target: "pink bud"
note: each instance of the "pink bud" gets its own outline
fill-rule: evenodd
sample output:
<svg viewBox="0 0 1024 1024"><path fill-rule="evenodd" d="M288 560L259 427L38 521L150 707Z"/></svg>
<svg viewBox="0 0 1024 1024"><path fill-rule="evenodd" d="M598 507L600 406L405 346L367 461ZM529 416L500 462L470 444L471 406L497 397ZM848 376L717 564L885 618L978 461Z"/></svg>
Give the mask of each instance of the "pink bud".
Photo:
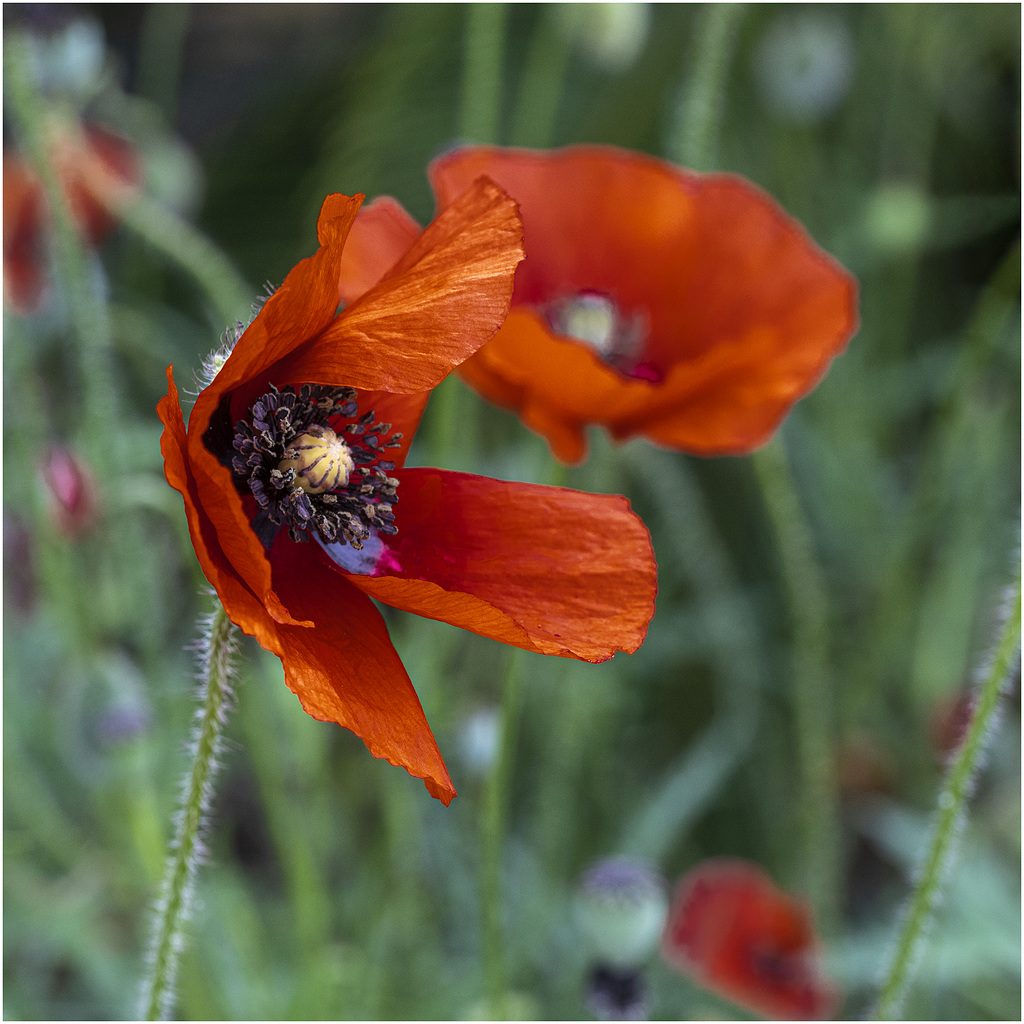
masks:
<svg viewBox="0 0 1024 1024"><path fill-rule="evenodd" d="M48 503L54 524L59 532L69 539L77 538L91 528L95 521L97 508L95 486L89 470L69 448L59 445L50 448L41 471L47 494Z"/></svg>

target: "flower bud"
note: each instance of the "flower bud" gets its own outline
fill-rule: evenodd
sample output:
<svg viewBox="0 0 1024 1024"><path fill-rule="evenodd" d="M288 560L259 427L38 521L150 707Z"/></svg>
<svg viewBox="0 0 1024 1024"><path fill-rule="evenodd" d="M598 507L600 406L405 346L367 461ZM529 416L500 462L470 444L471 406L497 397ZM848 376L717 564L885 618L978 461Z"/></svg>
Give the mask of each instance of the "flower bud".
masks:
<svg viewBox="0 0 1024 1024"><path fill-rule="evenodd" d="M497 708L488 707L475 710L462 721L459 733L459 743L462 756L466 764L476 775L483 776L491 768L497 757L500 738L500 716Z"/></svg>
<svg viewBox="0 0 1024 1024"><path fill-rule="evenodd" d="M614 968L627 969L640 965L657 947L668 911L668 900L665 884L658 872L641 860L623 857L599 860L585 872L581 878L576 903L578 921L591 946L594 957L599 964Z"/></svg>
<svg viewBox="0 0 1024 1024"><path fill-rule="evenodd" d="M59 445L51 448L41 469L42 478L46 489L48 506L57 530L70 540L76 538L94 525L97 509L95 485L88 469L70 449Z"/></svg>

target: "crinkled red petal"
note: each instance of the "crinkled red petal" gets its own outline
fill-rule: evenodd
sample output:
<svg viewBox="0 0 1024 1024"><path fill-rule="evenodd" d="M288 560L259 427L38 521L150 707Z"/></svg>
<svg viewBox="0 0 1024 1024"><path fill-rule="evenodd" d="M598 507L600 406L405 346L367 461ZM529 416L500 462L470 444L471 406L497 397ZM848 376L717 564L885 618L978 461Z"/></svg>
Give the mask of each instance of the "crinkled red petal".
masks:
<svg viewBox="0 0 1024 1024"><path fill-rule="evenodd" d="M406 469L395 472L400 481L395 511L397 535L386 539L390 566L385 576L347 575L356 587L382 602L525 649L597 662L606 660L619 650L634 652L643 641L656 604L656 566L647 530L623 497L588 494L567 489L502 481L433 469Z"/></svg>
<svg viewBox="0 0 1024 1024"><path fill-rule="evenodd" d="M389 273L412 246L423 230L396 200L390 197L380 197L365 205L359 212L346 244L341 266L340 287L342 300L346 303L353 302L379 283Z"/></svg>
<svg viewBox="0 0 1024 1024"><path fill-rule="evenodd" d="M199 465L189 459L189 445L172 370L167 367L168 393L158 404L157 410L164 427L161 442L166 477L171 485L183 495L193 545L205 575L220 597L232 619L248 633L257 635L262 623L269 618L299 626L312 624L294 619L274 592L270 574L270 565L243 509L241 500L231 481L230 474L203 448Z"/></svg>
<svg viewBox="0 0 1024 1024"><path fill-rule="evenodd" d="M515 269L522 258L522 227L516 204L492 182L480 178L436 218L381 282L344 309L327 328L274 369L278 386L290 383L347 384L361 389L409 393L428 390L436 386L453 368L491 339L508 312Z"/></svg>
<svg viewBox="0 0 1024 1024"><path fill-rule="evenodd" d="M447 804L457 795L410 679L390 639L382 616L364 594L322 564L314 543L296 544L281 530L271 554L276 588L291 611L314 622L313 630L272 623L274 647L260 640L283 660L286 684L299 698L305 711L316 719L335 722L360 736L374 757L382 758L423 780L430 793Z"/></svg>

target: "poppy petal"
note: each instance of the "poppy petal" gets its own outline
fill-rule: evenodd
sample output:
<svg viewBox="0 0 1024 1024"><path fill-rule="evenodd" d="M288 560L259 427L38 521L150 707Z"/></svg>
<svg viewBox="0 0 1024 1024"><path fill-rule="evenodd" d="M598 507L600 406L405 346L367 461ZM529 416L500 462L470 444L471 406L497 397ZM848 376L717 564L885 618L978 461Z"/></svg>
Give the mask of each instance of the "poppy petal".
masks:
<svg viewBox="0 0 1024 1024"><path fill-rule="evenodd" d="M834 988L819 974L815 960L816 940L808 908L779 890L759 868L742 861L712 860L692 870L678 883L662 942L662 951L666 960L705 987L760 1014L777 1019L831 1019L838 1004Z"/></svg>
<svg viewBox="0 0 1024 1024"><path fill-rule="evenodd" d="M624 378L586 346L551 333L536 313L514 309L494 339L459 368L460 376L488 400L517 412L526 425L547 438L555 455L563 462L576 463L586 454L585 431L589 423L602 422L619 441L641 433L660 444L704 456L746 453L767 441L795 401L825 372L811 347L804 350L807 360L800 361L798 352L782 357L786 336L770 329L752 330L745 336L726 340L688 363L674 365L659 383ZM774 368L770 376L765 374L766 365Z"/></svg>
<svg viewBox="0 0 1024 1024"><path fill-rule="evenodd" d="M449 805L456 793L411 682L390 639L385 621L369 599L337 574L326 569L315 553L316 544L295 544L281 530L272 551L275 585L282 599L295 614L315 621L316 629L301 629L268 621L271 631L257 638L283 660L286 684L299 698L306 713L320 720L335 722L361 737L372 755L404 768L412 775L422 779L432 795Z"/></svg>
<svg viewBox="0 0 1024 1024"><path fill-rule="evenodd" d="M189 433L194 451L223 396L232 392L232 416L241 417L259 395L267 390L269 368L296 348L325 329L335 316L340 298L338 282L344 245L364 197L333 194L324 199L316 228L321 247L313 255L301 261L290 271L282 285L268 297L256 317L244 332L215 378L198 396L189 419Z"/></svg>
<svg viewBox="0 0 1024 1024"><path fill-rule="evenodd" d="M410 447L429 399L431 391L412 394L398 394L387 392L371 392L359 391L356 398L361 415L372 410L375 414L375 423L391 423L390 436L401 432L402 438L397 447L387 449L382 457L400 466L404 465Z"/></svg>
<svg viewBox="0 0 1024 1024"><path fill-rule="evenodd" d="M38 180L18 157L5 151L3 157L3 268L5 298L18 313L28 313L37 307L43 291L45 276L41 253L43 216L45 203L42 188Z"/></svg>
<svg viewBox="0 0 1024 1024"><path fill-rule="evenodd" d="M269 564L244 512L241 501L230 480L230 474L204 449L200 449L201 461L189 460L188 441L172 369L167 367L168 393L157 405L158 414L164 425L161 443L167 481L183 495L193 545L204 573L224 603L233 620L253 636L258 619L261 623L267 612L279 622L311 627L312 622L301 622L295 619L281 603L272 587ZM261 610L255 613L252 602Z"/></svg>
<svg viewBox="0 0 1024 1024"><path fill-rule="evenodd" d="M632 653L641 645L653 614L656 591L656 567L648 533L624 497L589 494L562 488L504 482L467 474L431 469L403 469L394 474L400 481L395 514L396 536L386 538L388 575L345 574L357 588L386 604L449 623L523 649L599 662L611 658L618 649Z"/></svg>
<svg viewBox="0 0 1024 1024"><path fill-rule="evenodd" d="M385 196L376 199L360 209L346 243L341 267L340 290L343 301L351 303L375 286L392 269L411 247L423 230L395 199Z"/></svg>
<svg viewBox="0 0 1024 1024"><path fill-rule="evenodd" d="M352 386L360 389L412 393L433 388L457 365L492 338L508 312L515 269L523 257L521 221L516 203L491 181L480 179L430 224L385 279L342 311L326 330L281 363L274 373L279 385L305 383Z"/></svg>

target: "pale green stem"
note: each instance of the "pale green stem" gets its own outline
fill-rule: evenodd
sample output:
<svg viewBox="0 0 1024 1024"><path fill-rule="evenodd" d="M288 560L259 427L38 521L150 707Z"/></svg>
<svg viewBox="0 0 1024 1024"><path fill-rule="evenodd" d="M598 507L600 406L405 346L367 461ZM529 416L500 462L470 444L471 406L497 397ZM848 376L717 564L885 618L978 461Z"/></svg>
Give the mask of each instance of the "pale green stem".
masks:
<svg viewBox="0 0 1024 1024"><path fill-rule="evenodd" d="M138 89L139 95L154 102L161 110L168 124L174 124L178 88L181 72L183 48L191 17L191 9L189 3L153 3L146 6L142 26L138 67L139 80Z"/></svg>
<svg viewBox="0 0 1024 1024"><path fill-rule="evenodd" d="M756 732L761 700L760 683L763 643L754 609L746 597L689 461L672 453L650 451L646 465L670 508L686 522L686 530L665 530L678 560L673 570L682 573L708 610L707 631L722 683L716 694L716 715L705 730L650 788L646 798L628 819L621 843L624 852L656 862L665 859L748 756Z"/></svg>
<svg viewBox="0 0 1024 1024"><path fill-rule="evenodd" d="M955 852L956 840L961 831L974 778L997 722L1000 698L1019 655L1021 631L1021 573L1019 565L1009 614L996 645L990 669L981 683L969 728L950 766L938 798L938 812L934 827L900 931L880 989L878 1000L870 1019L885 1020L898 1019L924 945L927 927L936 907L941 887L948 875Z"/></svg>
<svg viewBox="0 0 1024 1024"><path fill-rule="evenodd" d="M116 394L111 363L111 332L106 306L98 295L89 256L78 232L70 206L47 144L46 131L52 120L33 83L31 42L23 32L12 31L6 37L4 68L6 95L18 126L26 155L42 184L51 216L56 272L62 285L72 329L78 340L78 351L83 386L82 391L84 435L89 439L92 465L101 475L115 470L118 451L112 429L117 420Z"/></svg>
<svg viewBox="0 0 1024 1024"><path fill-rule="evenodd" d="M466 27L460 133L465 141L482 144L495 144L499 136L501 86L506 16L506 5L501 3L471 3L466 6Z"/></svg>
<svg viewBox="0 0 1024 1024"><path fill-rule="evenodd" d="M539 147L550 146L570 55L570 42L567 34L558 23L560 8L545 4L540 6L536 24L527 54L517 98L510 137L513 145Z"/></svg>
<svg viewBox="0 0 1024 1024"><path fill-rule="evenodd" d="M701 10L693 65L683 93L677 117L678 125L671 143L670 158L700 172L710 170L715 164L715 152L725 101L726 83L736 36L746 5L742 3L710 3Z"/></svg>
<svg viewBox="0 0 1024 1024"><path fill-rule="evenodd" d="M800 803L806 888L822 929L827 934L836 922L840 872L838 799L833 767L832 689L830 664L827 592L814 554L812 534L802 510L781 438L777 438L751 458L774 531L792 625L792 694L800 779Z"/></svg>
<svg viewBox="0 0 1024 1024"><path fill-rule="evenodd" d="M498 3L472 3L465 6L466 16L460 135L465 140L482 144L493 144L498 141L502 66L506 16L506 5ZM434 459L438 465L465 470L473 470L472 457L479 433L480 402L453 374L432 393L428 418Z"/></svg>
<svg viewBox="0 0 1024 1024"><path fill-rule="evenodd" d="M252 304L253 292L226 255L209 239L186 221L142 192L95 170L89 181L96 195L116 217L151 246L189 274L214 304L220 323L231 325L246 316Z"/></svg>
<svg viewBox="0 0 1024 1024"><path fill-rule="evenodd" d="M502 895L502 868L509 784L522 704L522 652L517 648L510 648L502 692L498 748L496 758L486 782L482 819L481 846L481 907L484 971L489 1010L494 1017L504 1014L507 990L507 980L501 917Z"/></svg>
<svg viewBox="0 0 1024 1024"><path fill-rule="evenodd" d="M217 757L231 701L232 658L235 648L235 628L219 600L205 628L201 642L202 668L202 707L193 747L194 762L185 781L183 807L177 819L171 855L167 863L155 920L148 969L144 979L142 1011L147 1020L164 1019L172 1008L178 960L184 945L184 926L189 917L195 893L195 878L203 851L202 834L212 797L212 781L217 768Z"/></svg>

